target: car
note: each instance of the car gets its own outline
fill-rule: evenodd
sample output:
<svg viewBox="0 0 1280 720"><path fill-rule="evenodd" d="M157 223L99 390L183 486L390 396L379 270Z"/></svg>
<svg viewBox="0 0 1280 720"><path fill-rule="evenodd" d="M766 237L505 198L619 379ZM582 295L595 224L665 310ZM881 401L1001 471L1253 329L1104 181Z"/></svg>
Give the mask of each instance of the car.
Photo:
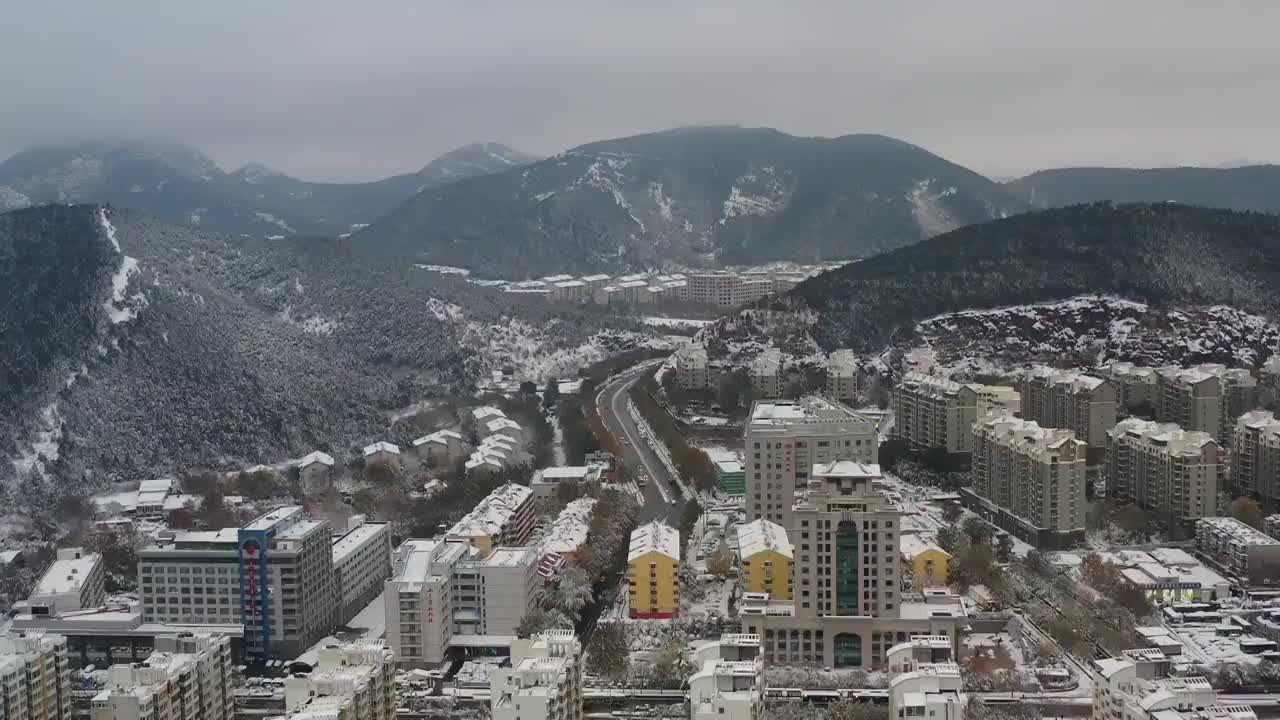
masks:
<svg viewBox="0 0 1280 720"><path fill-rule="evenodd" d="M623 440L623 444L627 446L631 445L629 438L624 438Z"/></svg>

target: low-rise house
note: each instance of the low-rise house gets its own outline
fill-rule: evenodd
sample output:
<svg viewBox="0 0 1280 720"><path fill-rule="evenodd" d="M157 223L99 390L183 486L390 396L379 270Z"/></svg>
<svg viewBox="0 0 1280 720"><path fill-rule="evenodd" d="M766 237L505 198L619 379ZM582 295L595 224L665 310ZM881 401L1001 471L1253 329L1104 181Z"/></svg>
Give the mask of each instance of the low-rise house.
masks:
<svg viewBox="0 0 1280 720"><path fill-rule="evenodd" d="M790 600L793 596L792 562L794 558L793 547L783 527L763 518L737 526L739 554L745 589L749 592L766 593L772 600Z"/></svg>
<svg viewBox="0 0 1280 720"><path fill-rule="evenodd" d="M298 461L298 468L305 495L309 497L314 497L322 494L333 487L333 471L335 464L333 457L326 453L319 451L313 451Z"/></svg>
<svg viewBox="0 0 1280 720"><path fill-rule="evenodd" d="M926 541L915 534L901 534L900 545L903 561L912 566L915 588L918 592L927 587L945 586L950 584L950 563L952 556L934 543Z"/></svg>
<svg viewBox="0 0 1280 720"><path fill-rule="evenodd" d="M364 447L363 454L366 465L377 464L385 464L398 469L400 465L400 449L397 445L384 441L380 441Z"/></svg>

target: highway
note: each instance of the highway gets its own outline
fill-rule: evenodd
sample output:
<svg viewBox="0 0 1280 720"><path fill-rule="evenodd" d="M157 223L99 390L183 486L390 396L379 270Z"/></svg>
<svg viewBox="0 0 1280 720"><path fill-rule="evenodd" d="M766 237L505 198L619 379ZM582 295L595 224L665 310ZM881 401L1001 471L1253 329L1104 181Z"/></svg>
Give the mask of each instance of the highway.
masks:
<svg viewBox="0 0 1280 720"><path fill-rule="evenodd" d="M661 519L677 529L687 501L672 482L671 473L646 440L628 410L628 391L644 374L653 372L662 361L657 360L641 364L609 380L599 391L595 400L599 414L606 428L619 440L623 453L621 460L629 470L633 480L641 470L650 477L645 487L637 489L643 498L640 520L641 524Z"/></svg>

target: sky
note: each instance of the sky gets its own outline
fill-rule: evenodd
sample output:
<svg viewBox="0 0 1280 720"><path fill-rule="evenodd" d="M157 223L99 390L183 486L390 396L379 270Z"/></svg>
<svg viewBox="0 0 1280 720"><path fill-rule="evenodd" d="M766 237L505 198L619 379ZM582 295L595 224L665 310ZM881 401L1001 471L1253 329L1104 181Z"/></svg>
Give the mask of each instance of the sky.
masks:
<svg viewBox="0 0 1280 720"><path fill-rule="evenodd" d="M1280 93L1274 90L1280 70L1280 3L1263 0L1074 0L1070 2L903 0L604 0L516 2L445 0L155 2L135 0L73 3L5 0L0 33L0 157L34 143L120 134L184 141L208 153L228 170L252 160L317 181L371 179L419 168L436 155L472 141L494 140L543 156L590 141L693 124L767 125L793 134L830 136L873 131L904 139L980 172L1004 177L1046 167L1099 164L1125 166L1212 165L1239 160L1280 162Z"/></svg>

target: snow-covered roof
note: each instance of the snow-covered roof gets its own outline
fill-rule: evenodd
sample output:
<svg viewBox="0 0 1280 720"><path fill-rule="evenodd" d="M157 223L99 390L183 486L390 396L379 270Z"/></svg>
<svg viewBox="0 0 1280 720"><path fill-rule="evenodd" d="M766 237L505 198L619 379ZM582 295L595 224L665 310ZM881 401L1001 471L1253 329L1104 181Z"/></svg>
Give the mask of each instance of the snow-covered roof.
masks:
<svg viewBox="0 0 1280 720"><path fill-rule="evenodd" d="M595 274L591 275L584 276L580 279L584 282L601 282L609 280L611 276L604 274Z"/></svg>
<svg viewBox="0 0 1280 720"><path fill-rule="evenodd" d="M900 552L905 556L909 558L913 558L922 553L932 551L940 553L945 556L950 557L949 553L942 549L938 545L926 541L914 534L900 534Z"/></svg>
<svg viewBox="0 0 1280 720"><path fill-rule="evenodd" d="M648 553L656 552L679 561L681 556L679 544L679 535L677 531L658 520L637 528L631 533L628 555L628 563Z"/></svg>
<svg viewBox="0 0 1280 720"><path fill-rule="evenodd" d="M419 447L422 445L430 443L435 444L448 444L450 440L461 442L462 438L461 434L452 430L439 430L411 441L414 447Z"/></svg>
<svg viewBox="0 0 1280 720"><path fill-rule="evenodd" d="M647 287L647 283L643 280L633 280L635 281L621 282L617 287L624 288Z"/></svg>
<svg viewBox="0 0 1280 720"><path fill-rule="evenodd" d="M773 551L789 559L793 558L793 548L785 530L782 526L764 519L759 519L752 522L737 526L737 532L740 556L745 559L766 551Z"/></svg>
<svg viewBox="0 0 1280 720"><path fill-rule="evenodd" d="M475 420L482 421L492 417L506 417L505 412L493 406L483 406L472 409L472 413Z"/></svg>
<svg viewBox="0 0 1280 720"><path fill-rule="evenodd" d="M505 429L522 430L520 424L506 417L490 419L485 425L486 429L492 433Z"/></svg>
<svg viewBox="0 0 1280 720"><path fill-rule="evenodd" d="M398 455L401 451L397 445L383 441L379 441L363 448L363 453L365 457L381 452L386 452Z"/></svg>
<svg viewBox="0 0 1280 720"><path fill-rule="evenodd" d="M146 480L140 482L138 491L140 494L157 492L166 493L172 488L174 481L172 478L162 478L158 479Z"/></svg>
<svg viewBox="0 0 1280 720"><path fill-rule="evenodd" d="M506 484L496 489L485 498L470 512L450 529L448 535L471 536L480 534L491 535L500 531L502 526L506 524L532 495L532 490L526 486L515 484Z"/></svg>
<svg viewBox="0 0 1280 720"><path fill-rule="evenodd" d="M867 478L874 479L882 477L881 466L877 464L868 464L850 460L839 460L816 464L812 466L811 476L817 478L825 477L838 478Z"/></svg>
<svg viewBox="0 0 1280 720"><path fill-rule="evenodd" d="M582 498L568 503L558 516L544 537L540 548L543 553L555 553L564 555L575 552L586 540L596 500L591 498Z"/></svg>
<svg viewBox="0 0 1280 720"><path fill-rule="evenodd" d="M69 548L59 551L57 559L50 565L31 592L32 598L79 592L86 579L101 560L100 554L86 552L81 548Z"/></svg>
<svg viewBox="0 0 1280 720"><path fill-rule="evenodd" d="M315 451L305 456L298 461L298 467L303 468L315 464L319 464L331 467L335 464L334 459L329 455L320 451Z"/></svg>

